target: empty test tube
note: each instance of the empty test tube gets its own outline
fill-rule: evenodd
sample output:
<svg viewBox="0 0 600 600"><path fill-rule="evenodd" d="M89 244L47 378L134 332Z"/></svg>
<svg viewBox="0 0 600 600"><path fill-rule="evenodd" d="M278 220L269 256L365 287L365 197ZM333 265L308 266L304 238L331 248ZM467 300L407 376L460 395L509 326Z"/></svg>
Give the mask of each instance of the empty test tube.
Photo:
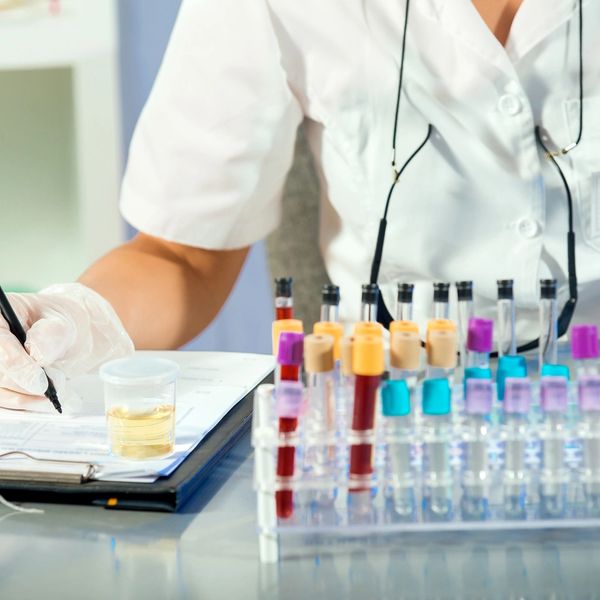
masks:
<svg viewBox="0 0 600 600"><path fill-rule="evenodd" d="M423 501L424 517L429 520L449 520L452 516L453 511L452 500L452 477L450 461L450 450L452 426L451 421L451 392L448 380L443 378L426 379L423 384L422 408L423 418L422 428L423 450Z"/></svg>
<svg viewBox="0 0 600 600"><path fill-rule="evenodd" d="M377 313L379 298L379 289L377 285L372 283L362 285L361 304L361 321L366 321L377 322Z"/></svg>
<svg viewBox="0 0 600 600"><path fill-rule="evenodd" d="M457 363L457 337L456 324L452 321L445 319L435 319L428 322L426 342L427 366L426 376L428 379L447 378L452 379Z"/></svg>
<svg viewBox="0 0 600 600"><path fill-rule="evenodd" d="M559 518L565 515L566 503L566 494L567 474L564 454L566 439L566 414L568 399L568 381L563 377L542 377L540 384L540 405L542 412L542 421L540 429L541 447L540 496L540 512L543 518Z"/></svg>
<svg viewBox="0 0 600 600"><path fill-rule="evenodd" d="M540 281L540 295L539 316L540 332L539 355L539 370L541 372L544 365L553 365L557 364L557 321L558 317L557 306L557 283L555 279L544 279Z"/></svg>
<svg viewBox="0 0 600 600"><path fill-rule="evenodd" d="M305 432L306 437L305 466L310 472L313 477L326 483L331 479L335 479L336 459L335 444L336 422L336 406L334 390L334 338L327 335L317 335L313 334L305 337L304 342L304 366L307 377L307 408ZM325 489L317 495L317 501L327 501L335 499L333 486Z"/></svg>
<svg viewBox="0 0 600 600"><path fill-rule="evenodd" d="M575 363L577 378L588 375L600 375L599 362L600 355L598 341L598 333L596 325L574 325L571 329L570 333L571 341L571 353Z"/></svg>
<svg viewBox="0 0 600 600"><path fill-rule="evenodd" d="M457 297L458 303L457 305L458 321L459 347L461 366L465 367L466 361L466 348L468 325L470 319L474 316L473 295L473 281L456 282Z"/></svg>
<svg viewBox="0 0 600 600"><path fill-rule="evenodd" d="M465 422L463 430L463 442L464 464L462 481L463 493L461 504L461 511L464 520L485 520L489 513L489 460L490 416L492 408L493 393L492 382L488 379L469 379L466 383L465 414Z"/></svg>
<svg viewBox="0 0 600 600"><path fill-rule="evenodd" d="M320 315L320 321L325 322L339 322L339 314L340 292L339 286L329 284L325 284L322 289Z"/></svg>
<svg viewBox="0 0 600 600"><path fill-rule="evenodd" d="M413 298L414 284L410 283L398 283L396 319L399 321L412 321L413 315Z"/></svg>
<svg viewBox="0 0 600 600"><path fill-rule="evenodd" d="M581 479L588 516L600 517L600 375L586 375L580 377L578 383L578 400L580 416L579 423L579 436L581 441L583 453L583 462L581 470Z"/></svg>
<svg viewBox="0 0 600 600"><path fill-rule="evenodd" d="M526 450L528 442L529 420L529 410L531 402L531 384L528 378L506 378L503 407L504 469L503 485L504 507L504 516L508 519L523 519L526 515L527 488L529 483L529 475L526 462Z"/></svg>
<svg viewBox="0 0 600 600"><path fill-rule="evenodd" d="M450 283L437 282L433 284L434 293L433 291L433 319L448 319L449 315L449 293Z"/></svg>
<svg viewBox="0 0 600 600"><path fill-rule="evenodd" d="M497 280L497 336L498 356L515 355L517 347L516 334L516 320L513 290L513 280Z"/></svg>
<svg viewBox="0 0 600 600"><path fill-rule="evenodd" d="M406 380L388 380L382 388L382 412L385 418L386 464L395 512L402 517L406 518L411 517L415 514L415 495L414 491L415 481L412 463L413 457L414 422L411 413L410 392Z"/></svg>
<svg viewBox="0 0 600 600"><path fill-rule="evenodd" d="M275 278L275 311L277 320L293 318L293 302L292 285L293 281L291 277Z"/></svg>

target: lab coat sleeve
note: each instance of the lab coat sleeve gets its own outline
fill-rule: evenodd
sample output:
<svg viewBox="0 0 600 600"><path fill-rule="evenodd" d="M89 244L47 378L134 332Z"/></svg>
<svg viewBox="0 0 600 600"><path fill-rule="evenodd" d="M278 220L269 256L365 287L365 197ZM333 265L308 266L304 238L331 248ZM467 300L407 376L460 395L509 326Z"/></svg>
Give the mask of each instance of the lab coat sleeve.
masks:
<svg viewBox="0 0 600 600"><path fill-rule="evenodd" d="M140 231L175 242L210 249L230 249L246 246L266 236L279 225L281 192L293 158L295 134L303 115L300 105L288 85L288 76L282 67L281 52L265 0L184 0L154 87L138 122L132 141L121 193L121 211L125 219Z"/></svg>

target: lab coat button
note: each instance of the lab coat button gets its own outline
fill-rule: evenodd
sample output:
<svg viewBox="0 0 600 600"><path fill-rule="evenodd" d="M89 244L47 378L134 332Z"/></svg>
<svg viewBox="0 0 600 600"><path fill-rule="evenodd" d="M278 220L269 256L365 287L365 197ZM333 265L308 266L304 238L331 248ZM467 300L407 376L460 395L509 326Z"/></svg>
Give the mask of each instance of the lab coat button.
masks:
<svg viewBox="0 0 600 600"><path fill-rule="evenodd" d="M510 116L515 116L520 112L522 108L522 104L518 96L511 94L504 94L499 98L498 103L498 109L504 114Z"/></svg>
<svg viewBox="0 0 600 600"><path fill-rule="evenodd" d="M517 225L517 229L521 236L525 238L533 238L539 234L541 228L539 224L536 220L528 218L523 218L518 221Z"/></svg>

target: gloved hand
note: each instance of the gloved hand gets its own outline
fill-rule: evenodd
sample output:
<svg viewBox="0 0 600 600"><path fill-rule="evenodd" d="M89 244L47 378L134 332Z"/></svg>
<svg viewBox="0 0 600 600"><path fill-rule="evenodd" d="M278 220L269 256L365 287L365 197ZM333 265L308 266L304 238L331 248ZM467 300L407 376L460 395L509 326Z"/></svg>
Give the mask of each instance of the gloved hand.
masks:
<svg viewBox="0 0 600 600"><path fill-rule="evenodd" d="M132 353L134 349L132 342L111 305L96 292L81 284L72 283L51 286L36 294L7 294L9 301L27 333L26 351L11 333L5 320L0 316L0 387L32 395L43 395L47 387L47 379L42 367L56 369L70 377L88 372L96 368L105 361Z"/></svg>

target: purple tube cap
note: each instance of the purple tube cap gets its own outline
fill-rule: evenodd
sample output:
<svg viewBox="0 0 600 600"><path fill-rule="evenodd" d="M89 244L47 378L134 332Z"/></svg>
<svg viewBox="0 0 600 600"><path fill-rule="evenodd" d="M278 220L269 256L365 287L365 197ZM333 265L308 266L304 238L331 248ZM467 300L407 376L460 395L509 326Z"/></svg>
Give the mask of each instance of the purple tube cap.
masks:
<svg viewBox="0 0 600 600"><path fill-rule="evenodd" d="M518 378L506 378L505 382L504 403L503 401L504 412L509 413L514 413L523 414L528 412L531 401L531 384L529 378L520 377Z"/></svg>
<svg viewBox="0 0 600 600"><path fill-rule="evenodd" d="M600 356L597 327L594 325L574 325L571 329L570 335L571 339L571 350L573 359L577 360L594 359Z"/></svg>
<svg viewBox="0 0 600 600"><path fill-rule="evenodd" d="M483 353L488 353L492 351L493 337L493 321L488 319L478 318L471 318L468 323L467 344L467 349L471 351Z"/></svg>
<svg viewBox="0 0 600 600"><path fill-rule="evenodd" d="M475 379L471 378L466 381L466 390L465 407L468 414L475 414L486 415L490 413L492 408L493 392L492 381L488 379Z"/></svg>
<svg viewBox="0 0 600 600"><path fill-rule="evenodd" d="M568 399L568 382L565 377L557 376L547 376L541 378L540 387L540 405L543 411L548 412L565 412L567 407Z"/></svg>
<svg viewBox="0 0 600 600"><path fill-rule="evenodd" d="M281 332L279 339L277 359L277 363L281 365L287 365L300 366L303 361L304 334L297 332Z"/></svg>
<svg viewBox="0 0 600 600"><path fill-rule="evenodd" d="M591 375L589 376L583 376L579 378L578 387L578 397L579 407L581 411L600 411L600 375Z"/></svg>

